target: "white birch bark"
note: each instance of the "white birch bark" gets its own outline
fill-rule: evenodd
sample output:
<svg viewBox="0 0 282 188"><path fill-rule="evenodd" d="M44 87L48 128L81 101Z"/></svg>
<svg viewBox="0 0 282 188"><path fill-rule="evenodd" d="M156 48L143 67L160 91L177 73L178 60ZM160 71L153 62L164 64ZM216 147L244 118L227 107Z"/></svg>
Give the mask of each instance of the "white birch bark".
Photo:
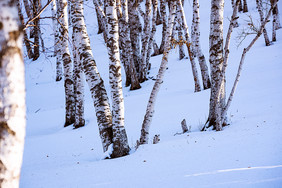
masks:
<svg viewBox="0 0 282 188"><path fill-rule="evenodd" d="M31 47L30 40L29 41L28 36L26 30L23 30L24 40L24 45L25 43L26 50L28 54L28 58L31 59L33 58L33 52ZM25 24L24 19L22 12L22 7L20 1L17 1L17 6L20 20L22 25L24 25Z"/></svg>
<svg viewBox="0 0 282 188"><path fill-rule="evenodd" d="M39 15L36 19L35 18L33 22L34 24L33 32L34 44L34 48L33 48L34 50L33 55L34 53L33 59L34 61L38 59L40 55L40 20L40 16ZM35 17L39 11L41 6L41 4L39 0L33 0L33 16Z"/></svg>
<svg viewBox="0 0 282 188"><path fill-rule="evenodd" d="M74 123L74 99L73 92L74 94L73 85L73 67L70 55L69 48L68 39L69 41L68 28L68 4L67 0L56 0L56 3L58 7L57 11L57 15L59 23L57 29L59 34L58 39L58 44L57 48L59 49L58 52L57 56L59 56L61 61L60 64L63 64L64 72L64 77L65 99L65 127L70 125Z"/></svg>
<svg viewBox="0 0 282 188"><path fill-rule="evenodd" d="M200 22L199 5L199 1L197 0L193 0L193 15L191 31L191 36L193 53L195 54L198 59L201 71L202 79L204 89L209 89L211 86L208 70L208 66L207 66L205 57L203 53L202 52L200 44Z"/></svg>
<svg viewBox="0 0 282 188"><path fill-rule="evenodd" d="M171 42L172 36L172 32L175 20L176 10L176 3L177 2L173 1L171 7L169 18L169 20L166 37L165 40L165 46L162 60L156 80L151 93L150 96L149 101L147 105L146 114L145 114L142 126L140 140L140 144L148 144L149 136L149 130L152 120L154 112L154 108L156 101L157 95L160 89L161 85L163 81L165 71L166 71L168 61L168 57L170 49Z"/></svg>
<svg viewBox="0 0 282 188"><path fill-rule="evenodd" d="M154 38L156 31L157 18L158 4L158 0L153 0L152 2L153 6L152 21L152 29L151 31L149 40L147 53L146 58L146 66L147 68L145 69L149 70L151 66L150 63L151 54L153 45Z"/></svg>
<svg viewBox="0 0 282 188"><path fill-rule="evenodd" d="M112 119L113 141L113 151L111 155L112 158L128 155L129 151L129 147L128 143L127 136L124 125L124 101L122 89L121 68L119 48L119 40L118 25L118 21L116 7L116 0L106 0L105 7L106 5L106 14L109 32L107 41L108 53L110 61L109 64L109 78L111 88L112 108Z"/></svg>
<svg viewBox="0 0 282 188"><path fill-rule="evenodd" d="M132 46L133 56L134 64L136 68L137 73L139 74L140 70L139 69L139 65L141 61L141 56L140 51L141 53L140 46L140 42L142 30L142 26L140 20L140 16L139 18L137 7L135 2L131 0L129 1L128 2L128 7L129 19L130 35Z"/></svg>
<svg viewBox="0 0 282 188"><path fill-rule="evenodd" d="M102 78L101 78L99 73L91 50L90 41L87 32L83 14L83 0L71 0L71 20L73 28L74 41L73 42L77 49L79 55L79 59L82 65L82 68L86 78L91 94L93 100L96 113L99 130L104 152L107 151L108 147L112 142L112 116L108 99L107 95Z"/></svg>
<svg viewBox="0 0 282 188"><path fill-rule="evenodd" d="M195 90L193 91L197 92L201 91L200 83L199 81L198 74L194 57L192 53L191 42L189 34L189 32L188 28L184 11L181 0L177 0L177 9L179 9L178 13L181 18L182 22L181 23L182 30L183 29L186 42L186 44L188 51L189 59L191 63L191 66L194 80L195 86Z"/></svg>
<svg viewBox="0 0 282 188"><path fill-rule="evenodd" d="M137 72L134 64L132 46L130 35L129 21L128 12L128 1L126 0L121 0L122 14L122 16L120 20L119 18L120 40L121 60L122 60L125 68L126 76L126 86L127 86L131 85L130 90L135 90L141 88L137 75Z"/></svg>
<svg viewBox="0 0 282 188"><path fill-rule="evenodd" d="M58 40L59 33L57 28L59 27L59 23L57 21L57 4L55 0L53 0L51 7L52 15L53 32L54 36L54 55L56 58L56 81L60 81L62 79L63 75L63 69L62 62L57 55L59 39Z"/></svg>
<svg viewBox="0 0 282 188"><path fill-rule="evenodd" d="M161 44L159 49L159 53L162 54L164 50L165 38L167 26L167 22L166 7L166 1L164 0L160 0L160 10L162 22L163 27L162 28L162 39Z"/></svg>
<svg viewBox="0 0 282 188"><path fill-rule="evenodd" d="M277 5L273 8L272 13L273 17L272 28L272 41L276 42L274 41L276 41L276 31L279 27L277 26L279 25L278 22L279 24L278 20L279 22L278 17L278 7ZM271 4L273 7L273 4L277 4L278 0L271 0Z"/></svg>
<svg viewBox="0 0 282 188"><path fill-rule="evenodd" d="M182 45L184 38L183 39L183 34L181 24L181 17L179 16L180 14L180 9L177 9L176 20L176 24L175 24L178 35L178 40L180 44L179 45L179 58L180 60L184 58L185 57L184 46Z"/></svg>
<svg viewBox="0 0 282 188"><path fill-rule="evenodd" d="M220 78L222 69L223 61L223 18L224 0L211 0L211 10L210 33L209 39L210 43L210 56L209 58L211 70L211 94L210 99L209 126L213 126L218 131L222 130L221 115L221 111L223 107L223 103L222 102L225 98L224 93L217 97L216 98L217 88L220 88ZM222 91L225 92L224 85L223 83Z"/></svg>
<svg viewBox="0 0 282 188"><path fill-rule="evenodd" d="M73 76L73 87L74 103L75 103L73 108L74 112L74 125L73 125L75 129L81 127L83 127L85 124L84 113L84 105L85 101L84 96L84 74L82 70L82 65L80 61L79 60L78 50L76 46L73 43L73 69L74 67ZM75 40L74 38L75 36L73 35L72 37L73 41Z"/></svg>
<svg viewBox="0 0 282 188"><path fill-rule="evenodd" d="M144 23L142 39L141 57L141 61L139 70L139 80L141 83L145 81L146 79L147 73L146 58L148 51L148 46L150 37L151 29L151 14L152 4L152 0L146 0L145 6L146 10L145 12Z"/></svg>
<svg viewBox="0 0 282 188"><path fill-rule="evenodd" d="M251 48L255 43L259 37L260 37L263 32L263 30L268 22L269 16L270 18L271 13L275 6L276 4L277 6L277 1L274 3L273 3L271 7L266 16L266 17L262 23L257 33L257 34L246 48L244 48L241 58L237 73L234 83L229 96L226 104L222 112L221 120L222 119L224 119L230 106L233 99L234 94L238 84L244 62L246 54Z"/></svg>
<svg viewBox="0 0 282 188"><path fill-rule="evenodd" d="M243 10L244 14L246 12L248 12L247 0L243 0Z"/></svg>
<svg viewBox="0 0 282 188"><path fill-rule="evenodd" d="M260 19L261 23L262 23L264 19L263 10L262 4L262 0L256 0L257 7L259 15L260 15ZM264 27L263 32L263 33L265 41L265 45L268 46L270 45L269 37L268 36L267 31Z"/></svg>
<svg viewBox="0 0 282 188"><path fill-rule="evenodd" d="M17 9L16 1L8 0L2 0L0 3L0 188L15 188L19 187L19 180L23 154L25 131L26 122L25 115L26 117L25 104L25 88L24 65L22 53L22 30L19 26L20 22Z"/></svg>

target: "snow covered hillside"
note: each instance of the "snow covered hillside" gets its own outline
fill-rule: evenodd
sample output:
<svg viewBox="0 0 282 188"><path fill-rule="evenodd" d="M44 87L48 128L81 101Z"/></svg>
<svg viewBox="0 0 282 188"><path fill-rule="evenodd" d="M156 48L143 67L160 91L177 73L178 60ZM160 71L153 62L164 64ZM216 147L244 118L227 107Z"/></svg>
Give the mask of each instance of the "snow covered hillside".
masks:
<svg viewBox="0 0 282 188"><path fill-rule="evenodd" d="M55 58L46 53L41 55L37 61L33 62L26 60L27 126L24 155L20 184L21 188L139 188L154 188L221 187L245 187L278 188L282 186L282 54L282 28L277 33L277 42L266 48L262 35L247 55L240 80L228 114L230 125L220 132L210 131L202 132L200 131L208 116L210 90L194 93L194 85L190 63L188 59L178 60L178 49L171 50L168 67L158 98L150 132L150 144L141 146L135 151L136 140L140 138L140 132L149 96L153 86L154 80L150 79L142 84L142 89L130 92L128 87L124 87L125 113L125 126L132 151L130 155L121 158L105 160L100 139L92 100L87 85L85 99L85 112L86 126L75 130L70 127L64 128L64 94L63 81L55 83ZM108 59L107 50L101 35L97 35L97 28L96 17L92 1L85 1L85 16L94 56L109 95L109 86ZM229 64L227 70L227 95L229 93L234 81L242 52L254 36L250 35L237 47L238 42L237 37L242 29L246 24L247 15L251 13L256 21L259 16L256 10L255 0L248 0L249 6L249 13L239 13L239 21L240 27L235 29L231 39ZM210 1L201 0L200 14L201 18L201 47L208 59L209 41L209 29ZM51 20L44 19L42 24L44 29L43 34L47 46L53 46L53 40ZM149 77L155 77L161 61L161 56L151 57L152 67ZM225 2L225 33L227 30L232 11L230 1ZM189 27L191 26L192 12L191 0L187 0L185 6L186 15ZM184 134L175 134L181 132L181 121L185 118L192 131ZM158 26L156 42L161 42L161 26ZM160 134L160 143L152 144L153 136ZM49 8L44 12L44 16L51 15ZM282 11L282 0L277 4ZM271 34L271 23L266 26ZM279 18L282 22L282 12Z"/></svg>

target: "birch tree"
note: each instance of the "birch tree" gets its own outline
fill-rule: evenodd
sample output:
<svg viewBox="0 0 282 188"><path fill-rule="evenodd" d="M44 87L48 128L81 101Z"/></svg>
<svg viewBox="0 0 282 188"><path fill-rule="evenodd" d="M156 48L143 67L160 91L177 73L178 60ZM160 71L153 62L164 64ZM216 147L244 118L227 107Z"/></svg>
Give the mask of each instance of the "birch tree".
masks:
<svg viewBox="0 0 282 188"><path fill-rule="evenodd" d="M119 43L118 22L116 4L116 0L106 0L105 4L106 8L106 13L109 32L108 31L107 41L108 53L110 61L109 66L109 72L111 89L112 107L112 119L113 141L113 153L110 155L113 157L120 157L126 155L128 155L129 151L129 147L126 132L124 126L124 102L122 90L121 68L119 48Z"/></svg>
<svg viewBox="0 0 282 188"><path fill-rule="evenodd" d="M261 23L262 23L264 19L263 8L262 4L262 0L256 0L257 7L260 18ZM263 32L263 33L265 41L265 45L268 46L270 45L269 37L268 36L267 31L264 27Z"/></svg>
<svg viewBox="0 0 282 188"><path fill-rule="evenodd" d="M153 0L152 3L153 7L152 16L152 28L150 33L150 37L149 40L147 53L146 58L146 70L149 70L151 66L150 64L151 50L152 52L154 38L156 31L157 20L158 4L158 0Z"/></svg>
<svg viewBox="0 0 282 188"><path fill-rule="evenodd" d="M172 36L172 32L175 20L176 8L176 2L172 0L172 3L170 11L168 27L166 31L167 31L165 41L164 51L162 60L157 76L155 83L151 92L149 100L143 122L142 126L140 139L139 143L142 144L148 144L149 138L149 130L152 120L154 112L154 108L156 101L157 95L160 89L161 85L163 81L164 74L166 70L168 61L168 57L170 49L171 42Z"/></svg>
<svg viewBox="0 0 282 188"><path fill-rule="evenodd" d="M56 58L56 81L60 81L62 79L63 75L63 70L62 61L60 61L59 56L57 56L58 47L57 47L59 43L59 32L58 30L59 24L57 20L57 5L56 0L53 0L51 7L52 15L53 32L54 38L54 55Z"/></svg>
<svg viewBox="0 0 282 188"><path fill-rule="evenodd" d="M129 25L130 29L130 38L132 45L133 56L134 64L135 65L137 69L137 73L139 73L139 65L141 61L141 56L140 52L141 52L140 42L142 30L142 27L140 19L138 12L138 8L137 3L134 2L136 1L130 0L128 2Z"/></svg>
<svg viewBox="0 0 282 188"><path fill-rule="evenodd" d="M39 58L40 54L40 23L40 16L39 16L33 21L34 25L33 31L32 35L34 39L34 55L33 60L37 60ZM33 0L33 17L36 17L41 7L41 5L40 0Z"/></svg>
<svg viewBox="0 0 282 188"><path fill-rule="evenodd" d="M146 58L148 51L149 42L151 29L151 25L150 20L151 20L151 16L152 0L146 0L145 4L146 12L144 18L144 23L142 39L141 57L141 61L139 65L139 80L140 82L144 82L146 80L147 70L146 62Z"/></svg>
<svg viewBox="0 0 282 188"><path fill-rule="evenodd" d="M2 0L0 3L0 81L0 149L0 188L14 188L19 187L19 182L24 143L26 119L25 118L26 114L25 107L25 89L24 66L22 52L22 29L19 25L20 21L18 16L17 1L9 0Z"/></svg>
<svg viewBox="0 0 282 188"><path fill-rule="evenodd" d="M121 17L119 20L119 28L120 32L119 33L120 37L119 39L119 43L121 54L121 60L124 65L125 70L126 74L126 86L131 86L129 90L133 90L141 88L137 75L136 67L135 67L133 55L132 44L130 36L129 18L128 15L128 1L126 0L121 0L121 6L122 10Z"/></svg>
<svg viewBox="0 0 282 188"><path fill-rule="evenodd" d="M163 27L162 28L162 39L161 44L159 49L159 53L162 54L164 50L165 38L167 26L167 22L166 7L166 1L164 0L160 0L160 10L162 22Z"/></svg>
<svg viewBox="0 0 282 188"><path fill-rule="evenodd" d="M73 43L76 47L78 56L79 55L78 59L80 60L82 67L81 67L85 75L91 94L93 100L96 113L97 121L102 142L104 152L107 151L109 146L112 142L112 116L108 99L103 80L101 78L96 65L91 49L89 36L88 36L84 19L83 12L83 0L70 0L71 6L71 19L73 30Z"/></svg>
<svg viewBox="0 0 282 188"><path fill-rule="evenodd" d="M210 56L209 58L211 70L211 80L212 78L211 87L210 103L209 114L209 125L214 126L217 131L222 130L222 125L220 121L221 119L221 111L225 104L225 84L221 84L219 81L220 79L223 62L223 20L224 0L211 0L211 5L210 28L210 33L209 38L210 48L209 52ZM217 88L221 88L221 93L218 97L216 96ZM222 85L222 87L219 86Z"/></svg>
<svg viewBox="0 0 282 188"><path fill-rule="evenodd" d="M210 88L211 85L209 76L208 69L205 58L204 54L202 52L200 44L200 22L199 5L199 1L197 0L193 0L193 16L191 32L192 46L193 52L193 56L195 53L195 55L198 59L201 71L202 79L204 89L206 89Z"/></svg>
<svg viewBox="0 0 282 188"><path fill-rule="evenodd" d="M28 53L28 58L31 59L33 58L33 51L31 47L30 40L29 42L28 36L26 30L23 30L24 39L24 43L26 47L27 55ZM20 1L17 1L17 6L20 20L22 25L24 25L24 19L23 15Z"/></svg>
<svg viewBox="0 0 282 188"><path fill-rule="evenodd" d="M193 91L197 92L201 91L200 83L199 81L198 74L194 57L192 53L191 42L189 34L189 30L187 24L185 15L181 0L177 0L177 9L179 9L178 14L179 12L179 17L181 17L182 23L181 21L181 26L184 32L185 39L188 52L189 58L191 65L193 77L194 78L195 90Z"/></svg>
<svg viewBox="0 0 282 188"><path fill-rule="evenodd" d="M57 12L57 18L59 23L57 28L59 34L58 38L58 42L56 54L58 58L56 59L61 62L59 64L63 64L64 72L64 78L65 98L65 112L66 110L65 117L65 127L70 125L74 123L74 99L73 92L74 94L73 83L73 67L70 54L68 42L69 38L68 31L68 4L67 0L56 0L56 3L58 7Z"/></svg>

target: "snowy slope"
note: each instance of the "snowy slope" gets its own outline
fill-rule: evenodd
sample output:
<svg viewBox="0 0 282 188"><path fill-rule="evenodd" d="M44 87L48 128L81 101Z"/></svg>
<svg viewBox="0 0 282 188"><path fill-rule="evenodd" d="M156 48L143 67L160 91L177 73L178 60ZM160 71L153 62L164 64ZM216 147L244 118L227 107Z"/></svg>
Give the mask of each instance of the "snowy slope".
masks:
<svg viewBox="0 0 282 188"><path fill-rule="evenodd" d="M142 89L133 92L124 87L126 128L130 145L133 149L131 155L117 159L103 160L103 154L93 104L87 86L85 116L87 123L85 127L75 130L70 127L63 128L64 120L64 93L63 82L55 82L55 59L44 54L35 62L26 61L27 117L27 129L20 187L25 188L58 188L64 187L68 188L77 187L81 188L158 187L253 187L282 187L282 117L282 50L282 28L277 33L277 41L269 47L265 47L263 38L259 39L246 57L242 75L232 104L228 114L231 125L220 132L209 131L205 132L198 131L205 122L208 115L209 95L209 90L194 94L193 79L188 58L179 62L177 50L172 50L170 55L168 69L165 76L165 80L158 95L155 113L150 131L151 143L154 134L160 134L161 142L156 145L151 144L142 146L135 152L134 148L136 141L139 137L142 123L147 103L154 81L150 80L142 84ZM97 29L96 18L91 1L86 1L85 14L95 59L109 95L107 51L101 36L96 35ZM227 94L231 89L243 48L247 46L253 36L249 36L237 49L236 42L236 37L245 24L246 15L240 14L240 28L235 30L231 41L230 58L227 73ZM208 57L208 43L210 2L203 1L200 9L201 23L201 44L207 59ZM44 20L44 34L47 46L52 46L51 24L50 20ZM162 56L152 57L152 70L149 76L156 76ZM192 132L186 134L174 135L182 131L180 123L185 118ZM228 26L228 18L231 14L231 7L228 1L225 8L225 32ZM187 1L185 7L187 19L191 23L191 3ZM249 9L257 19L255 8L255 0L249 0ZM161 28L158 28L157 41L161 38ZM278 6L282 9L282 1ZM49 15L49 10L43 13Z"/></svg>

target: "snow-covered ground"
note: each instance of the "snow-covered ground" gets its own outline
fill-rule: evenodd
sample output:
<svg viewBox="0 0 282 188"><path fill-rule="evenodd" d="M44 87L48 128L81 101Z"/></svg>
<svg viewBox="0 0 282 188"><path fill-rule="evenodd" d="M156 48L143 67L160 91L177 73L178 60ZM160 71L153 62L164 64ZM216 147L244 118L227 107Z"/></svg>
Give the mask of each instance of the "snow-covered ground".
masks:
<svg viewBox="0 0 282 188"><path fill-rule="evenodd" d="M27 127L24 156L20 184L20 188L76 188L94 188L171 187L175 188L200 187L260 187L265 188L282 187L282 83L282 28L277 33L277 42L266 48L262 36L247 55L241 78L228 114L230 125L220 132L211 131L199 132L208 117L209 89L195 94L190 64L188 59L178 61L178 50L172 50L170 55L168 69L158 97L152 125L150 131L150 144L141 146L138 150L134 151L136 142L139 138L142 123L147 103L154 81L150 80L142 84L142 90L132 91L124 87L125 107L125 124L129 142L132 149L131 155L117 159L103 160L103 154L92 100L86 85L85 109L86 126L75 130L71 127L63 128L64 122L64 94L63 81L55 83L55 59L44 54L35 62L26 61L27 119ZM97 28L95 12L91 1L86 1L85 14L95 59L109 95L107 51L101 36L96 34ZM240 13L240 27L234 30L230 48L230 56L227 74L227 95L230 92L237 70L242 51L254 36L250 36L237 48L238 41L236 37L244 25L247 16ZM201 42L202 48L208 61L208 45L210 2L201 1L200 15L201 19ZM50 20L44 20L44 35L47 46L52 46L51 24ZM150 76L155 76L161 60L161 56L151 58L152 66ZM228 27L228 18L231 14L230 1L225 3L225 32ZM175 134L181 132L181 121L185 118L192 132L184 134ZM255 8L255 0L249 0L249 10L257 21L258 15ZM187 18L191 23L192 14L190 1L186 1L185 7ZM152 139L155 134L160 134L160 144L152 144ZM161 39L161 26L158 27L157 42ZM271 36L271 24L268 24L270 38ZM282 8L282 2L279 0L279 8ZM51 14L49 9L44 14Z"/></svg>

